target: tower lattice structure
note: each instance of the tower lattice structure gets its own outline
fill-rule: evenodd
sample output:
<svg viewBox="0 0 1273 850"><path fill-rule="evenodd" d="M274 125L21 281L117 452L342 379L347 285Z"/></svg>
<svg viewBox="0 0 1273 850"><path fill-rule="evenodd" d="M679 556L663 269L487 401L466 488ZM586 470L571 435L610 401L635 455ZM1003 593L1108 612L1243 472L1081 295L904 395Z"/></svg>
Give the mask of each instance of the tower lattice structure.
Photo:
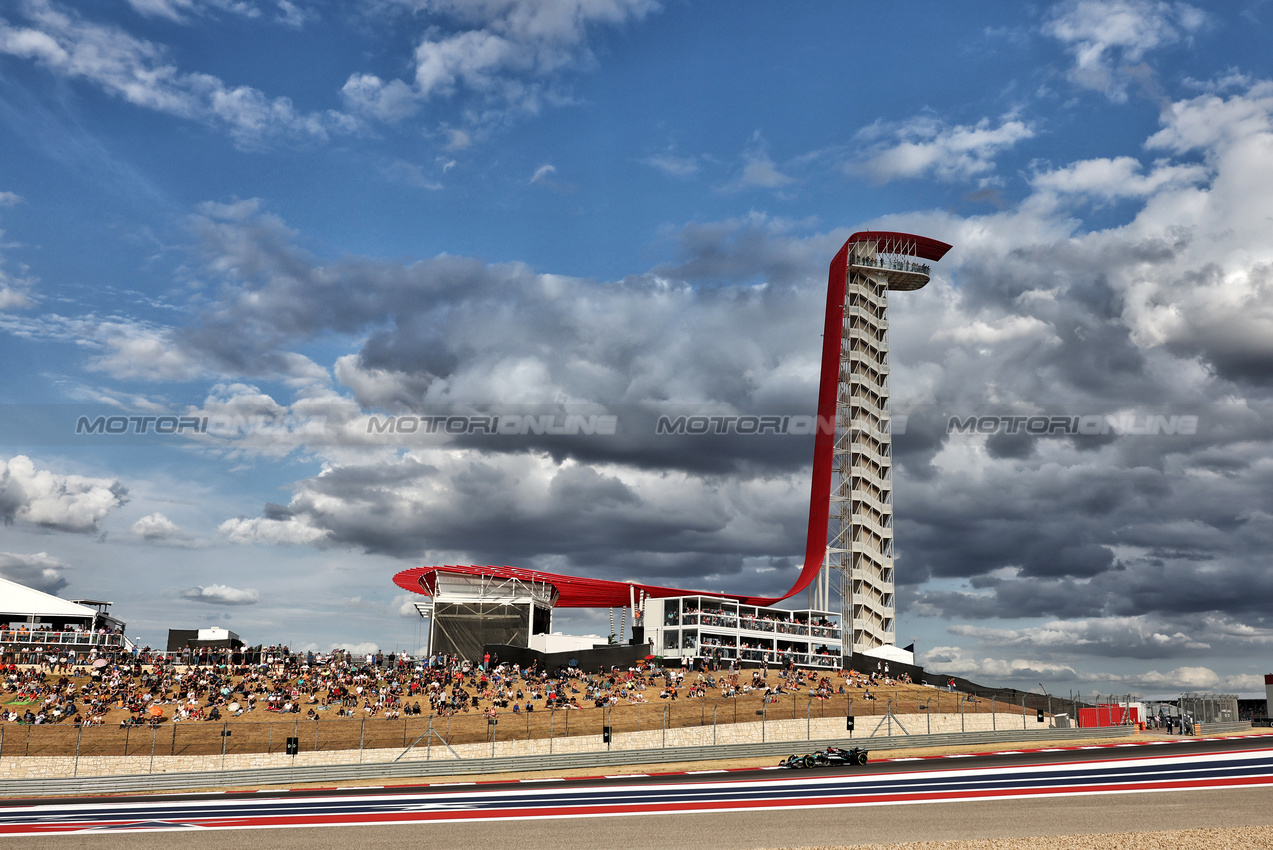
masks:
<svg viewBox="0 0 1273 850"><path fill-rule="evenodd" d="M929 283L930 267L914 258L939 259L951 246L911 234L864 232L852 236L833 265L828 311L842 307L837 382L835 393L833 457L825 556L822 574L814 589L815 607L833 611L837 603L844 623L844 655L896 644L896 617L894 563L892 416L890 410L888 291L914 291ZM821 421L820 427L829 429L832 424ZM836 278L842 268L843 282Z"/></svg>

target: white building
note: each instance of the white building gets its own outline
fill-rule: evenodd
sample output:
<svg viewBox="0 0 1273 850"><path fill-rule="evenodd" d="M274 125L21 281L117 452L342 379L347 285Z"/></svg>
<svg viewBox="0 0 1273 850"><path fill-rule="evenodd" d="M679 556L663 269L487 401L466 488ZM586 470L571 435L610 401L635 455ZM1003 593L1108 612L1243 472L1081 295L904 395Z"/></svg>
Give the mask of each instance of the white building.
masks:
<svg viewBox="0 0 1273 850"><path fill-rule="evenodd" d="M652 646L652 653L666 659L681 658L683 664L719 657L723 663L734 659L752 666L764 660L775 667L789 662L795 666L838 669L841 663L842 637L839 613L815 610L791 610L747 605L711 596L686 596L667 598L648 598L645 602L645 633Z"/></svg>

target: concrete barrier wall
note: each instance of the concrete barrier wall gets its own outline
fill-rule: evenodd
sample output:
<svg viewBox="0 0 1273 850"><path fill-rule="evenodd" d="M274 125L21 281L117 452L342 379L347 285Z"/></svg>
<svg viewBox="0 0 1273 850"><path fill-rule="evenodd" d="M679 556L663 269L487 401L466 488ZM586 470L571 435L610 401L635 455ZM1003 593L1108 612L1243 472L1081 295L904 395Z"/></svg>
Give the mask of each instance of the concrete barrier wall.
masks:
<svg viewBox="0 0 1273 850"><path fill-rule="evenodd" d="M934 714L930 717L920 714L892 718L865 716L855 718L855 731L848 735L844 717L776 720L615 734L609 748L599 735L455 745L447 748L435 737L430 745L422 741L402 759L414 761L507 757L760 743L789 741L794 744L817 739L841 739L868 744L873 738L915 735L1017 730L1034 731L1048 728L1030 716L1002 714ZM175 772L184 773L228 770L389 763L403 754L402 748L303 752L294 757L276 753L175 756L24 756L0 758L0 780L111 776Z"/></svg>

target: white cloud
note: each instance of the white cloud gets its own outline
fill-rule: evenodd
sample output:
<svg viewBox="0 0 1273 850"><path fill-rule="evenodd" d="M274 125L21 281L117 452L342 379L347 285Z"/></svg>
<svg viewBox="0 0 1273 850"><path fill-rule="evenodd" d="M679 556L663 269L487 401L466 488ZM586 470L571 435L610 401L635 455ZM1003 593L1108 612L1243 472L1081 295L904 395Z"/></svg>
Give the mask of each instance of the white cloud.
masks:
<svg viewBox="0 0 1273 850"><path fill-rule="evenodd" d="M7 552L0 552L0 576L23 585L48 593L56 594L68 585L63 573L67 566L57 559L43 552L32 554L22 554ZM4 496L0 492L0 500Z"/></svg>
<svg viewBox="0 0 1273 850"><path fill-rule="evenodd" d="M117 378L136 378L158 381L186 381L206 373L204 367L172 341L170 329L144 324L107 321L98 323L86 322L82 328L88 336L106 349L105 353L91 357L86 364L90 369L108 373Z"/></svg>
<svg viewBox="0 0 1273 850"><path fill-rule="evenodd" d="M162 513L157 512L141 518L132 525L131 530L135 536L150 543L185 548L197 548L207 545L207 541L198 538L181 528Z"/></svg>
<svg viewBox="0 0 1273 850"><path fill-rule="evenodd" d="M546 164L539 167L528 181L529 184L541 186L555 191L566 192L573 192L575 187L570 184L561 182L553 178L558 169L552 164Z"/></svg>
<svg viewBox="0 0 1273 850"><path fill-rule="evenodd" d="M354 74L346 84L346 95L361 112L388 121L399 120L408 110L406 97L420 101L466 94L488 104L489 109L470 112L470 120L490 120L506 109L533 113L541 107L559 75L568 70L587 67L595 61L587 42L591 30L603 26L613 27L640 20L657 8L656 0L561 0L549 3L538 0L398 0L403 5L430 14L432 24L414 50L415 69L411 86L398 80L387 84L371 74ZM391 107L383 102L392 87Z"/></svg>
<svg viewBox="0 0 1273 850"><path fill-rule="evenodd" d="M4 258L0 256L0 311L19 309L31 306L34 302L30 294L30 290L34 284L34 279L25 276L15 277L9 275L3 267ZM0 231L1 237L4 231Z"/></svg>
<svg viewBox="0 0 1273 850"><path fill-rule="evenodd" d="M1160 672L1155 670L1131 674L1126 677L1118 677L1119 682L1130 682L1145 688L1161 688L1171 691L1184 691L1212 689L1221 681L1220 676L1210 668L1199 666L1182 666L1166 672Z"/></svg>
<svg viewBox="0 0 1273 850"><path fill-rule="evenodd" d="M278 15L276 19L282 24L299 30L310 16L306 11L288 0L277 0Z"/></svg>
<svg viewBox="0 0 1273 850"><path fill-rule="evenodd" d="M1128 67L1140 62L1149 51L1176 43L1202 27L1206 21L1206 14L1198 8L1179 2L1171 3L1160 0L1073 0L1058 6L1042 31L1063 43L1075 62L1068 75L1078 85L1101 92L1118 103L1126 100L1126 85L1132 77Z"/></svg>
<svg viewBox="0 0 1273 850"><path fill-rule="evenodd" d="M221 584L214 584L205 586L198 586L180 591L178 595L184 599L213 605L230 606L252 605L260 601L260 594L258 590L252 589L239 589Z"/></svg>
<svg viewBox="0 0 1273 850"><path fill-rule="evenodd" d="M443 184L429 176L419 165L401 160L394 160L382 168L382 172L389 180L422 189L436 191L443 188Z"/></svg>
<svg viewBox="0 0 1273 850"><path fill-rule="evenodd" d="M984 682L991 682L1007 680L1016 682L1031 681L1067 682L1078 680L1078 675L1072 665L1020 658L1006 659L983 657L979 658L969 653L965 648L956 646L935 646L931 650L919 652L922 664L941 673L957 675Z"/></svg>
<svg viewBox="0 0 1273 850"><path fill-rule="evenodd" d="M1243 142L1267 137L1273 124L1273 80L1256 82L1226 98L1213 93L1171 103L1163 119L1163 128L1148 139L1146 146L1152 149L1161 149L1180 154L1198 150L1207 151L1213 157Z"/></svg>
<svg viewBox="0 0 1273 850"><path fill-rule="evenodd" d="M395 596L391 603L391 607L400 617L413 618L418 619L420 615L414 604L423 601L418 594L402 594Z"/></svg>
<svg viewBox="0 0 1273 850"><path fill-rule="evenodd" d="M224 521L219 527L219 531L228 537L230 541L239 544L261 543L278 544L318 545L330 538L330 532L324 529L316 528L296 518L279 519L261 518L235 518Z"/></svg>
<svg viewBox="0 0 1273 850"><path fill-rule="evenodd" d="M1004 116L996 127L989 119L982 119L977 124L951 126L933 117L921 116L897 125L890 125L879 122L858 133L858 140L868 145L857 158L845 166L848 173L862 173L881 183L900 178L917 178L928 174L947 181L978 179L985 181L994 168L994 156L1035 135L1033 126L1011 116Z"/></svg>
<svg viewBox="0 0 1273 850"><path fill-rule="evenodd" d="M37 468L28 456L18 455L0 463L0 522L7 524L17 521L47 528L82 533L96 531L99 523L111 510L125 504L127 489L117 480L60 474Z"/></svg>
<svg viewBox="0 0 1273 850"><path fill-rule="evenodd" d="M162 513L155 513L144 517L135 522L132 527L133 533L142 539L155 540L160 540L176 536L182 536L182 530Z"/></svg>
<svg viewBox="0 0 1273 850"><path fill-rule="evenodd" d="M249 18L257 18L261 16L261 11L257 6L246 0L127 0L128 4L138 13L144 16L161 18L180 23L187 22L194 16L220 11L236 14ZM286 0L280 0L280 7L291 7L291 3Z"/></svg>
<svg viewBox="0 0 1273 850"><path fill-rule="evenodd" d="M379 644L371 641L356 643L333 643L329 645L331 650L341 649L351 653L351 654L360 658L366 655L379 653L380 649Z"/></svg>
<svg viewBox="0 0 1273 850"><path fill-rule="evenodd" d="M698 159L693 157L682 156L669 152L648 157L642 161L669 176L681 178L692 176L700 171L700 165Z"/></svg>
<svg viewBox="0 0 1273 850"><path fill-rule="evenodd" d="M0 191L0 207L11 207L23 201L22 197L13 192L5 191Z"/></svg>
<svg viewBox="0 0 1273 850"><path fill-rule="evenodd" d="M1157 162L1149 173L1142 173L1142 164L1132 156L1077 161L1059 169L1035 174L1030 183L1037 189L1072 195L1082 195L1107 200L1131 197L1146 197L1156 193L1166 186L1194 186L1208 178L1208 169L1200 164L1175 165L1165 162Z"/></svg>
<svg viewBox="0 0 1273 850"><path fill-rule="evenodd" d="M447 130L447 141L445 148L449 151L456 151L463 150L471 146L472 139L469 133L463 130L455 128L451 128Z"/></svg>
<svg viewBox="0 0 1273 850"><path fill-rule="evenodd" d="M738 174L723 187L723 191L736 191L748 189L780 189L795 182L794 178L783 172L771 158L768 151L768 146L761 134L757 131L744 151L742 157L743 164Z"/></svg>
<svg viewBox="0 0 1273 850"><path fill-rule="evenodd" d="M127 0L128 4L137 12L145 16L165 18L174 21L182 21L186 19L186 15L195 10L195 0Z"/></svg>
<svg viewBox="0 0 1273 850"><path fill-rule="evenodd" d="M137 106L226 129L241 145L257 145L275 137L326 138L330 132L351 132L355 127L354 118L334 111L304 114L297 111L288 97L271 98L253 87L228 85L213 75L183 72L167 59L166 51L159 45L137 38L116 27L88 22L75 13L62 11L49 0L30 0L25 9L29 26L14 25L0 17L0 52L29 60L62 77L90 82L108 93ZM181 9L170 4L154 4L177 14Z"/></svg>
<svg viewBox="0 0 1273 850"><path fill-rule="evenodd" d="M934 340L949 340L958 344L975 345L989 345L1027 337L1037 337L1043 339L1055 339L1055 332L1051 326L1034 316L1002 316L991 322L976 320L953 327L942 328L934 334Z"/></svg>
<svg viewBox="0 0 1273 850"><path fill-rule="evenodd" d="M1066 655L1078 652L1106 657L1169 657L1182 652L1193 652L1211 649L1210 645L1179 626L1170 626L1145 616L1135 616L1065 621L1056 619L1043 625L1014 629L1001 629L967 625L957 625L950 628L952 634L980 639L989 645L1000 648L1027 648L1035 652Z"/></svg>
<svg viewBox="0 0 1273 850"><path fill-rule="evenodd" d="M18 337L33 340L75 343L91 353L84 362L88 369L109 374L115 377L162 381L182 381L205 375L205 367L183 350L173 338L173 329L149 323L116 318L102 320L91 314L79 317L68 317L55 314L45 314L33 317L8 317L0 320L0 328ZM0 284L5 279L0 271Z"/></svg>
<svg viewBox="0 0 1273 850"><path fill-rule="evenodd" d="M387 123L395 123L414 114L419 109L419 103L411 87L400 80L391 80L387 83L374 74L358 73L350 76L341 90L341 96L349 110Z"/></svg>

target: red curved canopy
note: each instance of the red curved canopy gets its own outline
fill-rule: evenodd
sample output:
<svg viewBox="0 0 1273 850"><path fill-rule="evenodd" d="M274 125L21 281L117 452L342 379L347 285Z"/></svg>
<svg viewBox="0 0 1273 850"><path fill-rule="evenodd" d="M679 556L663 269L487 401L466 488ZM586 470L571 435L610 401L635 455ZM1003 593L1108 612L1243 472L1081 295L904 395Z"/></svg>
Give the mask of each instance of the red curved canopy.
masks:
<svg viewBox="0 0 1273 850"><path fill-rule="evenodd" d="M928 237L897 232L877 231L863 231L855 233L847 240L846 245L861 242L875 242L879 253L903 254L920 257L934 262L940 260L953 246Z"/></svg>
<svg viewBox="0 0 1273 850"><path fill-rule="evenodd" d="M439 571L547 583L558 589L558 607L622 607L628 605L632 587L656 598L689 595L707 595L736 600L744 604L767 606L794 596L807 588L816 579L825 558L834 456L834 427L822 427L822 423L835 423L848 266L848 246L862 242L875 242L879 253L898 253L939 261L953 246L931 238L898 232L864 231L852 234L830 263L817 412L819 425L815 438L809 518L804 565L791 589L779 597L757 597L679 589L643 584L560 575L506 566L455 565L411 568L394 575L395 584L409 591L432 595L432 576Z"/></svg>
<svg viewBox="0 0 1273 850"><path fill-rule="evenodd" d="M624 607L630 605L632 588L654 598L691 595L702 595L734 600L749 604L770 604L760 598L703 591L662 587L635 582L627 582L563 575L507 566L447 565L418 567L399 572L394 577L395 584L408 591L433 595L437 572L447 572L472 576L511 579L552 585L559 593L555 607L571 608Z"/></svg>

